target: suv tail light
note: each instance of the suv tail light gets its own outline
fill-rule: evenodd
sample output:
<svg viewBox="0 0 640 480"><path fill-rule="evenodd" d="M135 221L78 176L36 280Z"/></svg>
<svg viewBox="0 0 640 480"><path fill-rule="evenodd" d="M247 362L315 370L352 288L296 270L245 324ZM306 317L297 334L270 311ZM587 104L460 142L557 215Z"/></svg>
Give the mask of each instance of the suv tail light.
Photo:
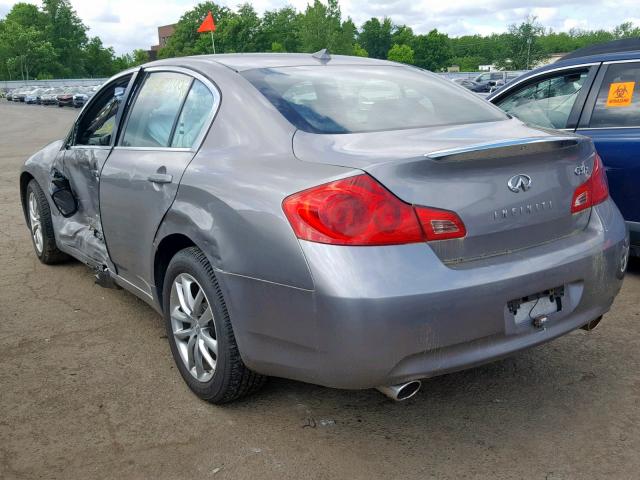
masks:
<svg viewBox="0 0 640 480"><path fill-rule="evenodd" d="M609 194L607 178L600 156L596 154L593 166L593 170L589 178L575 190L572 200L571 209L571 213L577 213L603 202L608 198Z"/></svg>
<svg viewBox="0 0 640 480"><path fill-rule="evenodd" d="M297 237L304 240L335 245L355 245L364 246L404 244L465 237L466 230L460 218L454 212L424 207L415 207L402 201L369 176L362 174L322 185L288 196L283 202L283 209Z"/></svg>

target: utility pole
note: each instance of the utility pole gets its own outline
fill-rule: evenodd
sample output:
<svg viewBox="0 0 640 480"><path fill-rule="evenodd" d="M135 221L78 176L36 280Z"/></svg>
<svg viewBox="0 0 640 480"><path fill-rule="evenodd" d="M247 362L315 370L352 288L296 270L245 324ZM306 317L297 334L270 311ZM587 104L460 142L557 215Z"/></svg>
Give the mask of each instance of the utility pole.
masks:
<svg viewBox="0 0 640 480"><path fill-rule="evenodd" d="M531 33L527 38L527 70L531 69L530 68L530 52L532 40Z"/></svg>

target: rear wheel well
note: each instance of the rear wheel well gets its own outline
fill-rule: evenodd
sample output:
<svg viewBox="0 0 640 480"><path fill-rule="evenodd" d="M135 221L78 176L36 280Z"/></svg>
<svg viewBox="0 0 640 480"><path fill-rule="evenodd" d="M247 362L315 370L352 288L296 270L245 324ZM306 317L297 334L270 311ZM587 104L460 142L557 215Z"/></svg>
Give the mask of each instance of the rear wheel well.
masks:
<svg viewBox="0 0 640 480"><path fill-rule="evenodd" d="M20 197L24 216L27 221L27 201L26 197L27 191L27 187L30 181L34 179L34 178L31 174L27 172L23 172L20 176Z"/></svg>
<svg viewBox="0 0 640 480"><path fill-rule="evenodd" d="M164 304L163 295L163 290L165 275L169 264L172 258L180 251L186 248L197 246L192 240L183 234L171 234L161 240L156 251L154 261L154 282L159 303L162 309Z"/></svg>

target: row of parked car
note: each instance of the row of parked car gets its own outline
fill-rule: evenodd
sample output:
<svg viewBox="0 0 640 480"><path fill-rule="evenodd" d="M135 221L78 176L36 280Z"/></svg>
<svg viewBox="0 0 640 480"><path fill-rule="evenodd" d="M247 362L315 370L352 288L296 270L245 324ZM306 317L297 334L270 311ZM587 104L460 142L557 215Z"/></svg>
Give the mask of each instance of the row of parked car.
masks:
<svg viewBox="0 0 640 480"><path fill-rule="evenodd" d="M98 89L100 85L93 85L91 86L75 86L53 87L38 87L30 86L17 88L6 93L6 99L9 101L31 104L46 105L56 105L60 107L71 106L78 108L82 107L94 94Z"/></svg>
<svg viewBox="0 0 640 480"><path fill-rule="evenodd" d="M454 82L476 93L490 93L500 88L509 82L520 76L525 72L517 71L493 71L480 74L474 78L457 78L453 79Z"/></svg>

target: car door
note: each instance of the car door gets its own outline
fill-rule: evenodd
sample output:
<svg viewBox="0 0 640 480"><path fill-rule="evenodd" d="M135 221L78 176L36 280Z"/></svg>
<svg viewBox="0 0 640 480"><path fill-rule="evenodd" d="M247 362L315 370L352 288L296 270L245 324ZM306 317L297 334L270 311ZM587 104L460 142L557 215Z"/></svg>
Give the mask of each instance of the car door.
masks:
<svg viewBox="0 0 640 480"><path fill-rule="evenodd" d="M83 112L74 125L60 153L53 164L51 174L52 184L49 189L53 193L61 182L67 181L76 203L75 213L63 213L63 217L59 217L57 229L58 239L63 248L71 249L75 255L96 266L106 265L108 258L103 240L100 217L99 200L100 172L111 151L122 111L121 105L127 89L135 73L125 73L104 86Z"/></svg>
<svg viewBox="0 0 640 480"><path fill-rule="evenodd" d="M159 67L146 69L138 84L116 144L101 173L100 204L103 230L110 258L120 278L150 296L152 284L151 249L159 224L175 198L182 174L194 156L219 104L220 95L211 82L199 75L186 69Z"/></svg>
<svg viewBox="0 0 640 480"><path fill-rule="evenodd" d="M640 244L640 61L605 63L599 73L580 120L577 132L592 138L605 166L612 198L631 228L633 244Z"/></svg>
<svg viewBox="0 0 640 480"><path fill-rule="evenodd" d="M531 125L547 128L574 130L577 125L584 103L598 70L598 65L587 65L589 66L568 67L564 69L540 74L515 84L489 100L508 113Z"/></svg>

